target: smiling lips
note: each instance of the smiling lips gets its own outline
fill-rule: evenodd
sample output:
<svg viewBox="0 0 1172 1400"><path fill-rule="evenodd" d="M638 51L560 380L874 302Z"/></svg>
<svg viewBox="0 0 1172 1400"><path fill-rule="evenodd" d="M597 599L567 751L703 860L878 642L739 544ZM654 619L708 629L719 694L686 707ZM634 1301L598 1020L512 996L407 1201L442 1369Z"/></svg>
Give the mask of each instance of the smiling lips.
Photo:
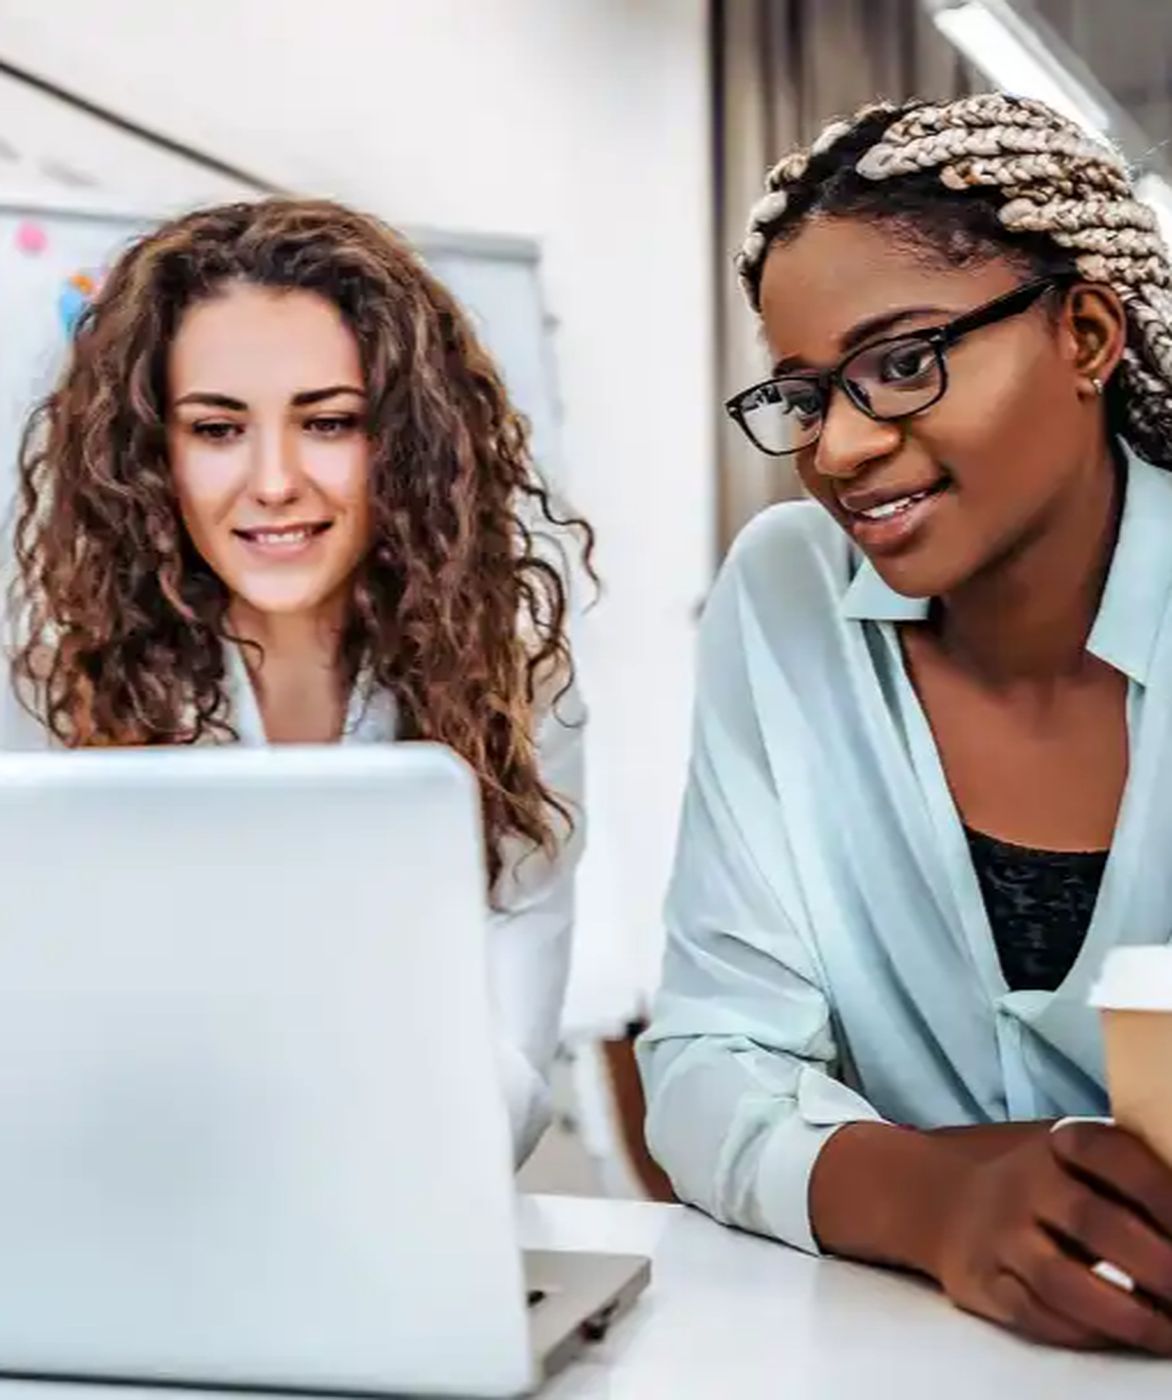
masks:
<svg viewBox="0 0 1172 1400"><path fill-rule="evenodd" d="M271 555L286 556L299 553L327 531L331 527L332 521L318 522L296 522L279 526L263 526L233 529L233 534L250 547Z"/></svg>
<svg viewBox="0 0 1172 1400"><path fill-rule="evenodd" d="M890 490L849 493L839 496L839 503L847 516L850 532L860 543L873 550L901 545L927 516L937 500L949 487L949 479L943 476L930 486L916 490L894 493Z"/></svg>

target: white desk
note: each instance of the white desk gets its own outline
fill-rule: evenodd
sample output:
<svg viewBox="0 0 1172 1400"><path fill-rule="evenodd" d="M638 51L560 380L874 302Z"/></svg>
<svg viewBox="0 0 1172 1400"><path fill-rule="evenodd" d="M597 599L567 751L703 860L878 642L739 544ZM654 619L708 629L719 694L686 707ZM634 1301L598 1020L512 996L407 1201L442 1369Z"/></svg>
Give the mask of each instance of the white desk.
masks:
<svg viewBox="0 0 1172 1400"><path fill-rule="evenodd" d="M522 1243L531 1248L629 1252L653 1256L653 1285L610 1336L542 1392L542 1400L805 1400L939 1400L1009 1400L1020 1395L1075 1400L1165 1400L1172 1394L1172 1363L1129 1357L1089 1357L1038 1349L953 1310L930 1289L904 1279L849 1265L813 1261L769 1242L725 1230L693 1212L672 1206L542 1196L522 1201ZM0 1400L180 1400L185 1391L0 1380ZM227 1392L185 1392L199 1400L217 1400Z"/></svg>
<svg viewBox="0 0 1172 1400"><path fill-rule="evenodd" d="M771 1242L726 1230L691 1210L650 1204L533 1197L523 1203L523 1242L530 1247L647 1253L653 1257L652 1286L606 1340L543 1392L543 1400L779 1400L876 1400L888 1396L909 1400L995 1400L1021 1396L1070 1400L1167 1400L1172 1394L1172 1363L1126 1356L1084 1356L1039 1349L953 1309L931 1289L907 1279L852 1265L811 1260Z"/></svg>

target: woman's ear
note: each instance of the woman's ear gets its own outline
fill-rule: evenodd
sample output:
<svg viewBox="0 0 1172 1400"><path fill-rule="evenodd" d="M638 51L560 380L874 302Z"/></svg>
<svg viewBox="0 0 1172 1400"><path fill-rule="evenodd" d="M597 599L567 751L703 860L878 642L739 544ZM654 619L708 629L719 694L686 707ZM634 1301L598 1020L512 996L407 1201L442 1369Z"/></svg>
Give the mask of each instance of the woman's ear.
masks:
<svg viewBox="0 0 1172 1400"><path fill-rule="evenodd" d="M1068 292L1062 323L1068 335L1072 366L1079 380L1079 392L1088 396L1101 394L1117 367L1127 341L1127 322L1125 309L1117 293L1110 287L1100 283L1079 283Z"/></svg>

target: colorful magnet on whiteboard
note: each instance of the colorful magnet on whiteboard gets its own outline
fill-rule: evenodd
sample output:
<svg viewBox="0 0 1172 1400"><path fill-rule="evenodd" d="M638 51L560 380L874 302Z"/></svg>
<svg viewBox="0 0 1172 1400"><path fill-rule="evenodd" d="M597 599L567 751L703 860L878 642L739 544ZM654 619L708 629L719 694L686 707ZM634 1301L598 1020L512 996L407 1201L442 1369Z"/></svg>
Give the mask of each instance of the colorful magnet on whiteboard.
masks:
<svg viewBox="0 0 1172 1400"><path fill-rule="evenodd" d="M48 234L42 225L31 220L22 222L18 227L16 233L16 245L21 252L34 256L44 253L48 245Z"/></svg>
<svg viewBox="0 0 1172 1400"><path fill-rule="evenodd" d="M71 275L64 284L58 298L58 311L64 329L67 335L72 335L80 317L96 291L96 285L92 277L82 271Z"/></svg>

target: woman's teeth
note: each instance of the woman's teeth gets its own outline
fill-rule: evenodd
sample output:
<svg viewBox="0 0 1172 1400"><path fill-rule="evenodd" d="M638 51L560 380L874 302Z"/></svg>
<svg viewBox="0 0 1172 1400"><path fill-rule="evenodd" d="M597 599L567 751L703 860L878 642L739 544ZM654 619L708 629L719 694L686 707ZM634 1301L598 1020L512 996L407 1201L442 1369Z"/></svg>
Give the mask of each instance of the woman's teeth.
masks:
<svg viewBox="0 0 1172 1400"><path fill-rule="evenodd" d="M258 531L251 532L249 537L258 542L266 544L293 543L302 541L309 538L312 532L310 528L304 527L295 529Z"/></svg>
<svg viewBox="0 0 1172 1400"><path fill-rule="evenodd" d="M242 538L248 542L265 546L292 546L302 543L323 533L328 527L328 522L317 524L310 524L298 526L262 528L242 530L238 532Z"/></svg>
<svg viewBox="0 0 1172 1400"><path fill-rule="evenodd" d="M881 520L889 518L905 511L921 501L934 494L938 488L934 487L924 491L883 503L874 507L858 512L861 517L870 520Z"/></svg>

